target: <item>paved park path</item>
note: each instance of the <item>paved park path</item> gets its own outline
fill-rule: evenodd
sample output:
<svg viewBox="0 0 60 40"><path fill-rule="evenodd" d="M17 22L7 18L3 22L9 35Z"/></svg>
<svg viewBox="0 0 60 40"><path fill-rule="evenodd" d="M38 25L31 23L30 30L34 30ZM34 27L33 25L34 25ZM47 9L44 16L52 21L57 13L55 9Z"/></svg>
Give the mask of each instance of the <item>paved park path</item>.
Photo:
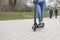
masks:
<svg viewBox="0 0 60 40"><path fill-rule="evenodd" d="M0 21L0 40L60 40L60 19L59 15L57 19L56 19L53 17L52 19L48 18L44 18L45 26L44 28L39 28L35 31L37 32L33 32L32 27L33 23L33 19L27 19L21 20L23 19L19 20L12 20L4 21ZM37 19L37 21L38 21L38 20Z"/></svg>

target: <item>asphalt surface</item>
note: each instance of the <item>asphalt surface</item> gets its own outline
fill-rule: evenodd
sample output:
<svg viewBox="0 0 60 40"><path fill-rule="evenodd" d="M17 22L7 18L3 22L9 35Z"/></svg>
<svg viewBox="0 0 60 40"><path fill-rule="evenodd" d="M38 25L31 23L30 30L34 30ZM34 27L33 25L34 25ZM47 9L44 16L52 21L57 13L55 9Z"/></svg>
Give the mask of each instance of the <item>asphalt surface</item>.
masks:
<svg viewBox="0 0 60 40"><path fill-rule="evenodd" d="M33 19L28 19L14 20L9 20L5 21L7 20L3 21L0 21L0 40L60 40L60 19L59 15L57 19L56 20L54 16L52 19L48 18L44 18L44 20L43 20L45 24L44 28L38 28L36 31L35 33L32 29L33 21L34 23ZM37 21L38 23L38 20Z"/></svg>

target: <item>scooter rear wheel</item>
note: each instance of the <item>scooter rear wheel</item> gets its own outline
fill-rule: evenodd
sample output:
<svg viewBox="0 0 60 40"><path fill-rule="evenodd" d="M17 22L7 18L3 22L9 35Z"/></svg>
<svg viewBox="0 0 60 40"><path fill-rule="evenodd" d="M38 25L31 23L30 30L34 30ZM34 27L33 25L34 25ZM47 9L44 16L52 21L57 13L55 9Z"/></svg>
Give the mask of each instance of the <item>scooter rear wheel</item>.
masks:
<svg viewBox="0 0 60 40"><path fill-rule="evenodd" d="M44 29L45 24L44 23L40 24L43 26L38 25L38 27L43 27Z"/></svg>

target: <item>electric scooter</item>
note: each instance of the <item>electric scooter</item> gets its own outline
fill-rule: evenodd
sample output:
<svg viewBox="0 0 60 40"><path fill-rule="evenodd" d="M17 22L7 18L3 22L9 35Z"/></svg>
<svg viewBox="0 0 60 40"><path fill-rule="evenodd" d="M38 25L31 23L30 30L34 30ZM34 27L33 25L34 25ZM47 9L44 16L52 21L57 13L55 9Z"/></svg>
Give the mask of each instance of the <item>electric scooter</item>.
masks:
<svg viewBox="0 0 60 40"><path fill-rule="evenodd" d="M44 23L42 23L43 26L41 26L37 25L36 18L36 6L37 0L34 0L34 23L32 27L33 31L35 32L37 28L41 27L45 27L44 26Z"/></svg>

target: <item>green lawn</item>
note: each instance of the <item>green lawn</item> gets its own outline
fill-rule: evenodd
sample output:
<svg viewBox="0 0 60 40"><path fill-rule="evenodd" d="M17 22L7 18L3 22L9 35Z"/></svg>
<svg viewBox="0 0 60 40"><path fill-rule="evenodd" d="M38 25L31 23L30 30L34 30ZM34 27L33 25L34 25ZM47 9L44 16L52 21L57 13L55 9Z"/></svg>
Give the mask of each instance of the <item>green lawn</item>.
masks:
<svg viewBox="0 0 60 40"><path fill-rule="evenodd" d="M10 20L21 19L30 19L34 17L33 15L35 14L32 12L0 12L0 20ZM49 17L49 13L47 12L45 12L44 16L47 17ZM59 13L58 15L60 15Z"/></svg>
<svg viewBox="0 0 60 40"><path fill-rule="evenodd" d="M9 20L20 19L24 19L33 18L33 13L31 12L0 12L0 20Z"/></svg>

